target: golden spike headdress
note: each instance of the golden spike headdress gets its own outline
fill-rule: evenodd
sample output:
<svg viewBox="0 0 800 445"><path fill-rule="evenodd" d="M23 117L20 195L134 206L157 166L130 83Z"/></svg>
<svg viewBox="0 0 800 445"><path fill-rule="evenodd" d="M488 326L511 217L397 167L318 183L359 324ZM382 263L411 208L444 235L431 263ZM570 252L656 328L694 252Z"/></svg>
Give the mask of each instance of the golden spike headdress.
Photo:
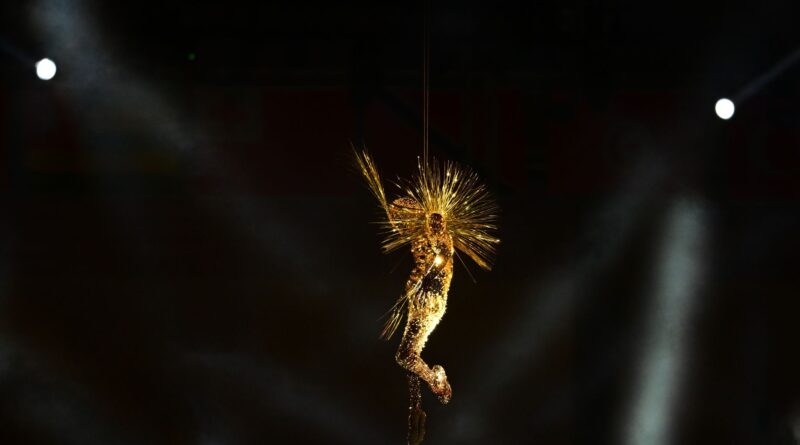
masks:
<svg viewBox="0 0 800 445"><path fill-rule="evenodd" d="M383 252L388 253L409 244L416 238L424 234L427 218L436 213L444 218L447 229L453 237L454 247L469 257L484 270L491 269L498 239L493 234L497 228L496 224L498 208L477 175L469 168L447 161L440 167L435 158L430 162L425 159L418 159L418 172L412 180L400 185L402 198L406 198L418 204L422 212L404 212L399 219L389 220L389 202L386 197L379 173L368 151L355 152L358 166L370 189L384 211L384 218L379 222L386 231L382 246Z"/></svg>

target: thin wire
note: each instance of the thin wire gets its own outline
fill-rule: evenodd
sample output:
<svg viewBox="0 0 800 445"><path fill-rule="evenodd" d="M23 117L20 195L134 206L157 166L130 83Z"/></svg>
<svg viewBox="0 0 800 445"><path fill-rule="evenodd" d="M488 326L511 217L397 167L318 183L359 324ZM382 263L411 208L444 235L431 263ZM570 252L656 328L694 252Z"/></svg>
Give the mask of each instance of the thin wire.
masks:
<svg viewBox="0 0 800 445"><path fill-rule="evenodd" d="M430 119L429 108L430 99L429 98L430 82L429 78L430 52L430 33L429 29L430 13L429 0L424 0L424 19L423 42L424 46L423 57L424 58L423 65L423 158L426 165L428 161L429 143L429 123Z"/></svg>

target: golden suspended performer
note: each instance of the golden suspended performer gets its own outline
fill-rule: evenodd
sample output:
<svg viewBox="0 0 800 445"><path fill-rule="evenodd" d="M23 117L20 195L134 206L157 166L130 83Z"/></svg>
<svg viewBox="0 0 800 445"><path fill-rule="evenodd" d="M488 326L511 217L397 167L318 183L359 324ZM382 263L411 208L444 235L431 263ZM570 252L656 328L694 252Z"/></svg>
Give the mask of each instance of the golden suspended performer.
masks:
<svg viewBox="0 0 800 445"><path fill-rule="evenodd" d="M390 310L390 315L380 335L385 339L390 339L406 315L406 325L395 357L398 364L407 371L410 395L409 443L420 443L424 436L425 414L421 406L420 379L425 382L443 405L451 401L452 391L444 367L437 365L430 367L421 357L422 351L431 333L439 323L446 310L448 292L453 273L453 257L462 252L485 270L490 270L498 239L492 234L496 231L497 207L477 175L468 169L447 161L440 168L435 159L429 163L427 155L418 161L418 173L412 180L400 185L402 195L389 203L373 160L367 152L355 153L359 168L384 212L386 218L379 222L386 233L381 247L386 254L409 245L415 262L404 291Z"/></svg>

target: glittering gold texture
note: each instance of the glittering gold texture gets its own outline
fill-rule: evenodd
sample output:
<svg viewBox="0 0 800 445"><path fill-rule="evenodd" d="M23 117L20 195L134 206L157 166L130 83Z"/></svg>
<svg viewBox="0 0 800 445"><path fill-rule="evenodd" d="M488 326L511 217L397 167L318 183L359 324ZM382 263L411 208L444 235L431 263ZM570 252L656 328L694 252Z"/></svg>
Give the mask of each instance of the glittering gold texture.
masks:
<svg viewBox="0 0 800 445"><path fill-rule="evenodd" d="M389 339L397 329L405 314L407 318L402 339L396 355L396 362L409 373L409 386L411 397L409 421L409 443L420 443L424 434L425 413L421 409L420 378L424 381L443 404L448 403L453 393L443 366L437 365L430 367L420 356L429 336L438 324L445 313L449 288L453 273L453 258L459 251L465 254L483 269L490 270L498 239L492 235L496 229L497 208L478 176L466 168L447 161L440 167L436 160L418 159L418 174L410 181L403 181L399 184L401 195L389 203L373 160L365 150L356 154L357 163L370 189L384 211L385 217L380 223L384 231L383 251L387 253L409 245L415 262L403 293L395 304L381 334L382 338Z"/></svg>

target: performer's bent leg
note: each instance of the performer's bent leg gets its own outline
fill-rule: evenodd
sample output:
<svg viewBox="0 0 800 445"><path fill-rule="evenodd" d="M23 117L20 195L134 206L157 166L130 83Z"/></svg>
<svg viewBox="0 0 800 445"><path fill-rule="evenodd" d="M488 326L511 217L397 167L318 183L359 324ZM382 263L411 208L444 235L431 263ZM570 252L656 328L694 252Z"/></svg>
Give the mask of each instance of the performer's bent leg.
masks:
<svg viewBox="0 0 800 445"><path fill-rule="evenodd" d="M395 358L398 364L408 371L418 376L427 383L442 403L447 404L453 394L443 367L436 365L431 369L420 355L428 336L438 322L438 318L432 326L425 326L426 322L409 314L409 319L402 339Z"/></svg>

